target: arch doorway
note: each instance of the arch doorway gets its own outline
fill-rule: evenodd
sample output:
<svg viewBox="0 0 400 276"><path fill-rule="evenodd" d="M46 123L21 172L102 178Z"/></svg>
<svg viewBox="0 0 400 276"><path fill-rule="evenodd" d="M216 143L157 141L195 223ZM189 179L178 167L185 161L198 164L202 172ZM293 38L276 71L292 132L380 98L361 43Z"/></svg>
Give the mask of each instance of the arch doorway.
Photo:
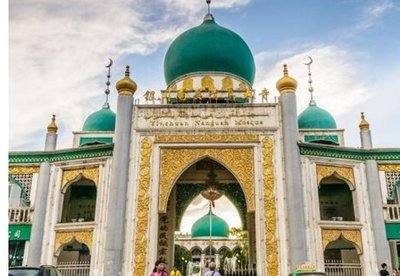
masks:
<svg viewBox="0 0 400 276"><path fill-rule="evenodd" d="M326 247L324 251L324 259L325 265L326 275L332 275L336 276L347 275L362 276L362 267L360 261L360 249L356 245L351 242L347 240L341 235L337 240L329 243Z"/></svg>
<svg viewBox="0 0 400 276"><path fill-rule="evenodd" d="M87 245L79 242L74 239L67 244L63 245L56 253L57 259L57 267L63 276L70 275L89 276L90 270L90 262L91 256L90 251Z"/></svg>
<svg viewBox="0 0 400 276"><path fill-rule="evenodd" d="M96 197L97 191L94 181L84 178L82 178L72 183L65 188L63 192L63 203L61 221L62 223L75 222L83 222L94 221L95 219Z"/></svg>
<svg viewBox="0 0 400 276"><path fill-rule="evenodd" d="M354 191L353 193L354 188L347 183L343 180L335 176L331 176L329 177L323 178L319 184L319 191L318 189L320 212L320 220L354 221L357 220L355 219L355 210L353 202Z"/></svg>
<svg viewBox="0 0 400 276"><path fill-rule="evenodd" d="M232 173L220 163L210 158L206 157L199 160L187 168L176 181L168 199L166 213L159 213L157 258L166 260L168 268L172 268L175 264L183 262L174 258L174 250L180 249L174 245L190 249L190 259L187 263L191 267L196 266L205 267L210 260L215 261L218 265L222 265L217 256L220 248L233 248L234 244L230 241L236 238L231 236L231 230L227 222L229 218L220 213L215 214L215 206L222 203L221 198L226 198L237 212L242 227L239 231L244 231L248 234L241 236L246 237L245 241L247 250L247 267L255 267L256 262L255 253L255 227L254 212L248 212L246 197L241 185ZM198 207L201 200L207 201L203 209L197 211L198 220L193 219L192 228L187 231L181 231L182 219L189 206L194 203ZM184 261L184 267L177 267L186 275L187 268ZM214 193L219 194L210 205L208 199L213 197Z"/></svg>

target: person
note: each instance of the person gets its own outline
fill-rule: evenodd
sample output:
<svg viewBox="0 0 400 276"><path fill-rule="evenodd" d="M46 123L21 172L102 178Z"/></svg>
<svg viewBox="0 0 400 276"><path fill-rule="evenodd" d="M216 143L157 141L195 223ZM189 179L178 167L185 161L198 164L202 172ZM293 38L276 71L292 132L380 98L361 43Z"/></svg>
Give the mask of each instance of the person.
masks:
<svg viewBox="0 0 400 276"><path fill-rule="evenodd" d="M162 260L157 260L154 267L153 271L150 276L168 276L168 273L165 271L166 267L166 263Z"/></svg>
<svg viewBox="0 0 400 276"><path fill-rule="evenodd" d="M394 269L393 274L393 276L400 276L400 266L398 269Z"/></svg>
<svg viewBox="0 0 400 276"><path fill-rule="evenodd" d="M380 276L390 276L389 272L387 270L387 265L386 263L382 263L381 266L382 269L380 271Z"/></svg>
<svg viewBox="0 0 400 276"><path fill-rule="evenodd" d="M170 276L182 276L181 272L174 266L171 272L170 271Z"/></svg>
<svg viewBox="0 0 400 276"><path fill-rule="evenodd" d="M204 276L221 276L221 275L216 269L216 263L214 262L210 262L209 265L209 271L206 272Z"/></svg>

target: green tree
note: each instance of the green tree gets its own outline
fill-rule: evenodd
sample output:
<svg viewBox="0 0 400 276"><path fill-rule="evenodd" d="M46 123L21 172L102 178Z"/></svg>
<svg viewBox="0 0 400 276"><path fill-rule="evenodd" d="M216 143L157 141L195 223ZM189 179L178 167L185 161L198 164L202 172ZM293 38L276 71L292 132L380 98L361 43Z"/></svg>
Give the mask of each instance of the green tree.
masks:
<svg viewBox="0 0 400 276"><path fill-rule="evenodd" d="M176 245L175 244L174 261L174 265L177 269L181 271L182 275L186 275L186 271L187 263L192 260L192 256L190 252L186 249L180 246Z"/></svg>

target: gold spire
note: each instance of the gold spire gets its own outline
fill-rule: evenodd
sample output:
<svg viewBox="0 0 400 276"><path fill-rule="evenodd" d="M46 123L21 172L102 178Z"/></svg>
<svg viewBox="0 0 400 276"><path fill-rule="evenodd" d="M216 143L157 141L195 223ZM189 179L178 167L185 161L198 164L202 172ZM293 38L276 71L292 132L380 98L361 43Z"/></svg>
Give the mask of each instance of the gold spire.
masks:
<svg viewBox="0 0 400 276"><path fill-rule="evenodd" d="M293 78L288 75L288 71L287 66L285 63L283 66L283 72L284 76L280 79L277 81L276 86L279 92L281 92L281 93L285 91L290 92L295 92L295 91L297 87L297 81Z"/></svg>
<svg viewBox="0 0 400 276"><path fill-rule="evenodd" d="M57 133L58 127L55 122L55 117L57 116L53 114L52 117L51 122L47 127L47 132L50 133Z"/></svg>
<svg viewBox="0 0 400 276"><path fill-rule="evenodd" d="M360 130L369 130L369 124L366 120L365 117L364 112L361 112L361 121L359 125Z"/></svg>
<svg viewBox="0 0 400 276"><path fill-rule="evenodd" d="M137 89L137 84L130 78L129 65L126 66L125 77L119 80L116 84L116 88L118 92L119 95L132 96L135 92Z"/></svg>

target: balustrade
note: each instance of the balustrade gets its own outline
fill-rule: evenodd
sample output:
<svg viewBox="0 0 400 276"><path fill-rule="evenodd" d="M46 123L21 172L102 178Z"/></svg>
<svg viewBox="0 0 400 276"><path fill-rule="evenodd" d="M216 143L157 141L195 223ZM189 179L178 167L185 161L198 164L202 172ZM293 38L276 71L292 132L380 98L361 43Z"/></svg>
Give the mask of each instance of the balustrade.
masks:
<svg viewBox="0 0 400 276"><path fill-rule="evenodd" d="M9 223L12 224L30 224L33 212L33 208L31 207L12 207L8 209L8 213Z"/></svg>

